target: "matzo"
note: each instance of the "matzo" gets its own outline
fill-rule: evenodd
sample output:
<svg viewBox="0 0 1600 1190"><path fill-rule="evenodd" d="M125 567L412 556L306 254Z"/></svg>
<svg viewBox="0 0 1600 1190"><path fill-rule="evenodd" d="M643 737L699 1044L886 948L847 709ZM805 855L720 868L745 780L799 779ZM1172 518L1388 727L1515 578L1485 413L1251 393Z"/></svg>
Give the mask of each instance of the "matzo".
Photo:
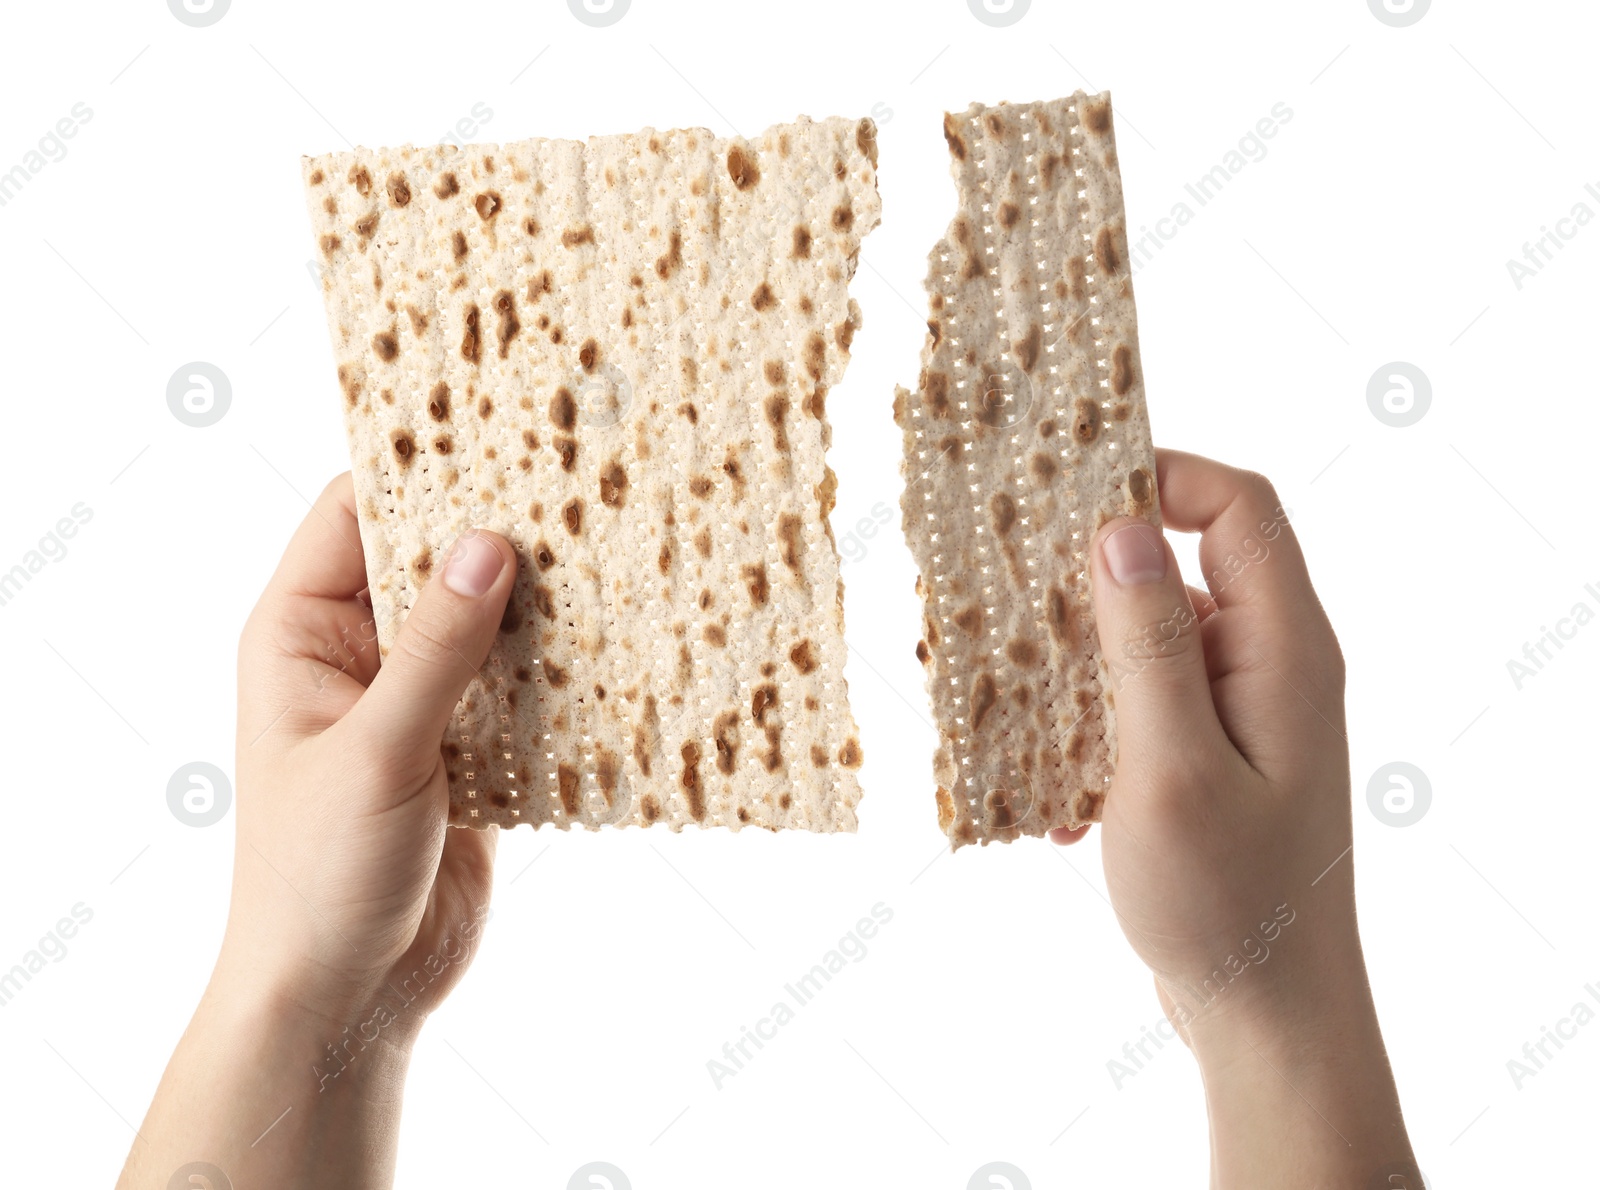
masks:
<svg viewBox="0 0 1600 1190"><path fill-rule="evenodd" d="M1023 105L979 106L944 118L960 210L929 258L930 321L917 393L897 390L894 412L904 438L903 526L920 570L919 589L925 604L924 639L917 645L941 737L934 760L940 826L956 847L1097 821L1116 755L1113 710L1091 604L1087 551L1096 530L1115 515L1140 515L1159 525L1154 454L1147 417L1109 94L1079 94L1067 99Z"/></svg>
<svg viewBox="0 0 1600 1190"><path fill-rule="evenodd" d="M843 681L842 583L827 517L835 501L823 400L842 376L860 313L847 292L862 239L880 221L872 121L801 119L745 142L694 130L490 145L363 150L306 159L304 170L348 432L372 601L384 651L450 542L473 525L503 533L517 548L520 572L498 638L445 739L452 822L462 826L647 824L854 830L861 752Z"/></svg>

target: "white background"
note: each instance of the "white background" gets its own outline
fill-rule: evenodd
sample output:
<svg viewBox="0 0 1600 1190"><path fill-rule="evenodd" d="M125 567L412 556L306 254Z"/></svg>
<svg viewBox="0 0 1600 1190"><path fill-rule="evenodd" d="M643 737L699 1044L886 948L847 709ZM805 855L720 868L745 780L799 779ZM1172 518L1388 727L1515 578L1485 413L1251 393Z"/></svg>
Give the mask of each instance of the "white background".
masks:
<svg viewBox="0 0 1600 1190"><path fill-rule="evenodd" d="M298 170L301 153L436 139L483 102L485 141L692 125L749 136L798 114L879 114L884 225L868 239L853 289L866 315L846 381L831 394L840 537L901 490L891 391L917 374L925 256L954 209L939 115L975 100L1050 98L1089 85L1113 90L1131 235L1163 215L1279 101L1293 120L1136 275L1150 410L1158 441L1266 471L1288 503L1349 661L1358 892L1369 964L1417 1155L1437 1187L1546 1184L1593 1167L1600 1024L1585 1028L1518 1090L1505 1065L1600 982L1593 918L1597 623L1516 690L1505 663L1580 600L1600 611L1600 558L1593 546L1597 220L1519 290L1505 264L1581 200L1598 214L1592 6L1440 3L1412 28L1388 28L1359 0L1305 4L1050 4L1007 29L985 27L961 3L638 1L615 27L586 28L557 0L444 5L241 0L212 28L186 28L159 1L8 5L0 102L0 170L11 168L79 101L93 118L0 212L6 427L0 570L9 569L79 501L94 517L1 613L9 825L0 842L0 969L17 961L78 901L94 918L0 1013L0 1113L5 1185L109 1185L211 967L224 921L233 832L180 825L165 806L168 776L194 759L231 769L235 636L293 528L347 458ZM561 1187L584 1161L613 1161L637 1187L962 1186L984 1161L1012 1161L1038 1186L1204 1184L1207 1125L1194 1063L1174 1044L1118 1090L1105 1065L1160 1009L1104 900L1096 837L1067 852L1033 841L944 856L935 818L911 562L895 515L846 573L850 695L867 750L858 836L515 832L505 836L485 953L421 1038L408 1088L399 1185ZM705 1064L878 901L895 914L868 951L719 1092ZM209 429L183 426L166 409L167 378L189 360L212 361L232 379L233 407ZM1433 805L1416 826L1388 827L1366 808L1366 778L1393 759L1413 762L1431 778ZM1368 411L1367 380L1390 360L1411 361L1432 380L1433 405L1418 425L1396 430Z"/></svg>

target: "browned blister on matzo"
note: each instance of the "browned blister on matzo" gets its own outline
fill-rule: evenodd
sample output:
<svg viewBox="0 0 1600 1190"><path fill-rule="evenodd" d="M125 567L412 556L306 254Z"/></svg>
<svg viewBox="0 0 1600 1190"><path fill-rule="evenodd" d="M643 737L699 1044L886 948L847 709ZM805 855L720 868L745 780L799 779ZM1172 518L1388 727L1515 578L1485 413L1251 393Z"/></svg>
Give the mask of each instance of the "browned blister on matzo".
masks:
<svg viewBox="0 0 1600 1190"><path fill-rule="evenodd" d="M929 322L917 392L897 391L894 414L904 436L903 525L919 567L925 617L918 649L940 733L935 763L939 822L954 846L1033 835L1098 820L1116 756L1112 700L1091 605L1087 550L1097 528L1118 515L1142 516L1159 525L1155 463L1146 408L1109 94L1079 94L1066 99L1023 105L978 106L944 118L960 210L928 259Z"/></svg>
<svg viewBox="0 0 1600 1190"><path fill-rule="evenodd" d="M834 500L823 401L842 376L859 313L847 290L862 239L880 221L872 121L802 119L745 142L694 129L596 138L335 153L305 160L304 172L347 426L373 602L383 650L457 535L476 525L504 534L517 548L520 569L498 638L444 740L453 824L649 824L854 830L861 748L846 698L839 562L826 519Z"/></svg>

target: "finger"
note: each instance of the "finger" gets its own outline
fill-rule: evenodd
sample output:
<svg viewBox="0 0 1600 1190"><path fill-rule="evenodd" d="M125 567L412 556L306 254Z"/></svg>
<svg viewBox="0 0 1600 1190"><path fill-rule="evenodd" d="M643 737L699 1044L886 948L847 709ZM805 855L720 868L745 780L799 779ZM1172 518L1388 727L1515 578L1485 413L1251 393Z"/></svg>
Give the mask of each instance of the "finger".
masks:
<svg viewBox="0 0 1600 1190"><path fill-rule="evenodd" d="M1217 604L1210 594L1191 585L1186 585L1191 604L1197 615L1199 622L1203 623L1218 610Z"/></svg>
<svg viewBox="0 0 1600 1190"><path fill-rule="evenodd" d="M510 544L496 534L473 530L459 538L441 569L426 585L398 633L373 682L348 717L351 731L402 771L426 763L429 773L437 760L442 735L468 682L477 674L498 629L516 574L516 558Z"/></svg>
<svg viewBox="0 0 1600 1190"><path fill-rule="evenodd" d="M1069 845L1082 839L1089 831L1092 824L1085 824L1075 828L1053 828L1048 833L1050 840L1055 843L1062 845Z"/></svg>
<svg viewBox="0 0 1600 1190"><path fill-rule="evenodd" d="M475 907L488 900L492 889L494 864L500 830L497 826L486 829L450 828L445 836L436 882L441 897L448 897L457 902L459 908Z"/></svg>
<svg viewBox="0 0 1600 1190"><path fill-rule="evenodd" d="M270 729L275 740L294 740L323 729L347 709L354 697L344 686L364 687L377 671L377 652L372 612L356 598L367 583L349 473L330 481L298 527L240 636L239 660L241 737L254 742Z"/></svg>
<svg viewBox="0 0 1600 1190"><path fill-rule="evenodd" d="M1108 522L1095 537L1091 567L1095 611L1102 651L1115 703L1120 756L1164 755L1221 730L1211 697L1197 615L1171 549L1159 530L1145 521L1123 517Z"/></svg>
<svg viewBox="0 0 1600 1190"><path fill-rule="evenodd" d="M1219 608L1248 605L1269 613L1289 612L1315 599L1305 562L1287 514L1270 482L1261 475L1183 452L1160 450L1156 453L1162 519L1169 529L1201 532L1200 561L1209 590Z"/></svg>
<svg viewBox="0 0 1600 1190"><path fill-rule="evenodd" d="M304 661L312 661L333 671L352 675L364 686L370 684L378 669L378 632L374 613L358 601L297 597L286 601L269 617L264 617L258 626L269 630L273 660L293 663L295 668L303 668Z"/></svg>
<svg viewBox="0 0 1600 1190"><path fill-rule="evenodd" d="M1218 713L1231 738L1256 764L1271 763L1268 744L1284 737L1271 716L1250 723L1234 713L1240 706L1270 703L1278 715L1311 716L1342 735L1343 662L1333 630L1312 586L1303 555L1288 518L1270 482L1262 476L1182 452L1158 451L1158 481L1164 521L1173 528L1201 531L1200 560L1220 614L1206 624L1205 645L1213 678L1242 673L1242 700L1218 701Z"/></svg>
<svg viewBox="0 0 1600 1190"><path fill-rule="evenodd" d="M1165 987L1160 976L1154 976L1154 985L1164 1014L1186 1046L1192 1046L1186 1024L1188 1017L1186 1013L1180 1013L1176 1003Z"/></svg>
<svg viewBox="0 0 1600 1190"><path fill-rule="evenodd" d="M323 732L345 715L377 673L380 656L373 613L354 600L291 598L274 616L256 616L241 638L239 657L239 727L241 738L253 744L265 740L281 745Z"/></svg>
<svg viewBox="0 0 1600 1190"><path fill-rule="evenodd" d="M269 596L353 599L367 584L351 474L347 472L333 479L323 490L294 535L267 588Z"/></svg>

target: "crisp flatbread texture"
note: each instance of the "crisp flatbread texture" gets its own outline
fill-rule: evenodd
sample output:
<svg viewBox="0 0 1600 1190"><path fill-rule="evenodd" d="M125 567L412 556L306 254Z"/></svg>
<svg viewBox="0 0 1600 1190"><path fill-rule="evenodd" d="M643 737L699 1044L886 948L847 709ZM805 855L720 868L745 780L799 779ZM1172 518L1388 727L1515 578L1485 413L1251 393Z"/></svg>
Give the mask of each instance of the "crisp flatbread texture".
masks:
<svg viewBox="0 0 1600 1190"><path fill-rule="evenodd" d="M934 762L939 822L954 848L1098 821L1116 752L1113 700L1092 609L1087 550L1098 527L1122 514L1159 522L1155 461L1146 409L1110 97L1080 94L1028 105L973 106L944 120L960 209L928 259L929 327L917 392L897 391L894 416L904 435L902 521L916 562L925 611L923 638L917 646L940 734Z"/></svg>
<svg viewBox="0 0 1600 1190"><path fill-rule="evenodd" d="M477 525L505 535L518 550L519 574L497 639L444 740L452 823L463 826L650 824L854 830L862 753L845 693L841 579L828 517L835 500L823 401L842 377L860 314L847 292L862 239L880 220L873 122L801 119L748 140L723 140L702 129L489 145L361 149L305 159L303 169L344 410L380 648L387 652L407 611L458 535Z"/></svg>

